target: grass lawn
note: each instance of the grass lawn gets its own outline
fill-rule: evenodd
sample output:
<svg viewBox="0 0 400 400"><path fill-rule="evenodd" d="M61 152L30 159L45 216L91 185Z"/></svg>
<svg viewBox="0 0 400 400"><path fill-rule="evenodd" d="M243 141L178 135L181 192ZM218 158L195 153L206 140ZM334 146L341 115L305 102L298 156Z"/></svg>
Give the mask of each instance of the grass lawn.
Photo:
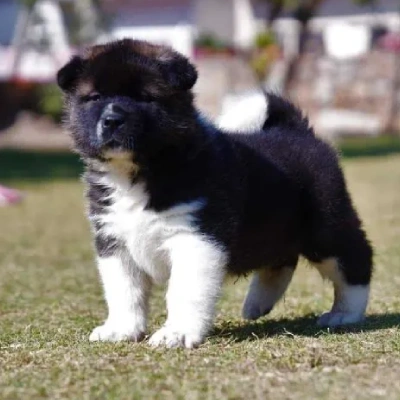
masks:
<svg viewBox="0 0 400 400"><path fill-rule="evenodd" d="M316 316L330 307L332 300L331 287L324 284L315 270L300 265L285 298L268 317L254 323L247 323L240 318L240 311L247 284L246 279L228 282L221 300L214 332L203 346L195 350L178 350L150 349L145 343L89 344L88 335L107 315L93 258L88 225L84 217L82 187L77 177L79 166L73 157L56 158L52 155L40 157L4 152L0 156L0 181L18 187L27 193L26 200L17 207L0 209L0 399L190 399L400 399L400 156L350 159L343 161L350 188L376 251L376 269L367 321L359 326L333 332L317 328L315 324ZM165 317L163 290L159 290L153 300L149 333L160 327Z"/></svg>

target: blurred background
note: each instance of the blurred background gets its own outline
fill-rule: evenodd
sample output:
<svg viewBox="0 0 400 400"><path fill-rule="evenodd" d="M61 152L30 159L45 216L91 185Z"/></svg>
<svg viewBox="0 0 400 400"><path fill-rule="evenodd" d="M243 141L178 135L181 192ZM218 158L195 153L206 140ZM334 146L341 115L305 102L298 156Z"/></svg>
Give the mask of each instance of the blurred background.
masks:
<svg viewBox="0 0 400 400"><path fill-rule="evenodd" d="M57 0L0 0L0 178L18 177L23 168L23 176L36 173L30 162L38 166L37 157L29 158L28 167L23 167L8 150L29 152L52 151L52 162L57 163L55 152L64 153L70 147L69 139L60 126L62 115L62 97L54 82L56 72L70 57L84 46L125 37L139 38L169 44L192 59L198 68L200 78L195 88L199 108L213 120L244 96L259 96L261 86L287 95L307 113L318 134L335 143L347 154L368 154L400 151L400 0ZM243 113L249 112L243 104Z"/></svg>

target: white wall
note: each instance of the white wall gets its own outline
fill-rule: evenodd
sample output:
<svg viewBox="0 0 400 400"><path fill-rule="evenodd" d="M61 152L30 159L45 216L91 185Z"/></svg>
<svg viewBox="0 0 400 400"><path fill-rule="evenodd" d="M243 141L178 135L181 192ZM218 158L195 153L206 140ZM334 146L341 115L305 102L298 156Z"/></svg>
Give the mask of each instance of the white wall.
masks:
<svg viewBox="0 0 400 400"><path fill-rule="evenodd" d="M216 36L226 43L232 44L234 40L234 15L233 0L198 0L194 2L194 21L196 29L198 33L209 33Z"/></svg>
<svg viewBox="0 0 400 400"><path fill-rule="evenodd" d="M131 6L131 7L118 10L113 21L111 29L111 35L113 39L130 38L142 39L164 44L170 45L187 56L191 56L193 49L193 28L191 24L192 18L192 9L190 1L174 2L179 4L174 4L163 7L155 7L150 1L147 6L143 1L140 7ZM106 36L99 39L99 43L109 40L110 36Z"/></svg>
<svg viewBox="0 0 400 400"><path fill-rule="evenodd" d="M191 57L193 52L193 41L194 33L191 25L185 24L172 26L166 25L142 27L123 27L115 28L112 32L112 40L116 39L131 38L151 41L152 42L171 46L176 50L189 57ZM109 36L99 40L99 43L104 42L109 40Z"/></svg>
<svg viewBox="0 0 400 400"><path fill-rule="evenodd" d="M257 23L255 18L254 11L252 4L250 0L234 0L234 24L235 28L233 40L236 46L242 48L249 48L253 45L255 36L257 31Z"/></svg>

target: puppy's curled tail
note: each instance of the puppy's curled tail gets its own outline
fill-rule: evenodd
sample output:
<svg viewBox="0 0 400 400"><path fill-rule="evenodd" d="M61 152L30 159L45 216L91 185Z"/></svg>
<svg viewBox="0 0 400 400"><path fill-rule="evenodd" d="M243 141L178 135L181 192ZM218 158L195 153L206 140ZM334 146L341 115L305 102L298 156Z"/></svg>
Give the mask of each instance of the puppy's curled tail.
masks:
<svg viewBox="0 0 400 400"><path fill-rule="evenodd" d="M309 121L293 103L279 95L271 92L263 91L267 101L267 115L262 128L264 130L268 130L272 128L277 128L291 129L293 133L308 134L313 135L313 131L309 125Z"/></svg>
<svg viewBox="0 0 400 400"><path fill-rule="evenodd" d="M301 111L288 100L279 95L265 91L258 91L245 95L229 104L224 108L222 113L216 121L219 128L229 131L248 133L261 130L267 131L274 128L284 130L289 133L298 134L313 134L312 130L309 126L308 120L302 115Z"/></svg>

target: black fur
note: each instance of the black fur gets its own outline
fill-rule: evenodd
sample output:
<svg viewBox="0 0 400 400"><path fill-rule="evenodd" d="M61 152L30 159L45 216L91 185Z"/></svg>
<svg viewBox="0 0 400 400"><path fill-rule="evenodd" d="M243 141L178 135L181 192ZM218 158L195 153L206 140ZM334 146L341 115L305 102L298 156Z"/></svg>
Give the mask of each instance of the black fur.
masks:
<svg viewBox="0 0 400 400"><path fill-rule="evenodd" d="M68 64L58 71L57 76L57 82L60 88L65 91L70 89L74 84L80 73L84 67L84 63L81 57L75 55Z"/></svg>
<svg viewBox="0 0 400 400"><path fill-rule="evenodd" d="M242 274L263 266L276 267L296 265L299 255L315 262L331 257L337 257L345 277L349 284L366 284L370 281L372 269L372 250L353 206L334 150L315 136L307 121L291 103L273 94L267 94L269 112L262 130L251 134L237 134L220 131L201 118L195 108L190 90L197 77L194 69L186 59L169 49L140 42L127 40L89 50L76 68L76 59L59 74L60 86L66 91L69 114L69 126L74 136L77 149L87 164L86 180L89 186L88 196L92 215L98 213L107 205L102 200L107 189L96 184L95 175L100 173L92 161L104 162L104 146L96 136L96 126L106 105L113 104L123 108L129 116L124 125L114 132L121 147L132 152L132 162L139 167L131 177L132 182L144 182L149 195L148 209L161 211L177 204L201 198L206 204L197 214L198 229L206 236L224 247L229 255L229 272ZM116 238L96 239L99 254L108 255L118 244ZM79 94L81 84L89 82L96 98Z"/></svg>
<svg viewBox="0 0 400 400"><path fill-rule="evenodd" d="M94 242L97 253L100 257L106 257L115 254L117 250L124 246L122 242L118 238L110 236L105 236L99 233L103 227L101 222L95 218L104 211L105 208L110 206L111 202L109 198L111 192L109 188L99 183L99 179L102 174L98 172L91 171L91 172L85 174L85 180L87 184L87 191L86 195L89 200L89 208L88 212L94 233Z"/></svg>

